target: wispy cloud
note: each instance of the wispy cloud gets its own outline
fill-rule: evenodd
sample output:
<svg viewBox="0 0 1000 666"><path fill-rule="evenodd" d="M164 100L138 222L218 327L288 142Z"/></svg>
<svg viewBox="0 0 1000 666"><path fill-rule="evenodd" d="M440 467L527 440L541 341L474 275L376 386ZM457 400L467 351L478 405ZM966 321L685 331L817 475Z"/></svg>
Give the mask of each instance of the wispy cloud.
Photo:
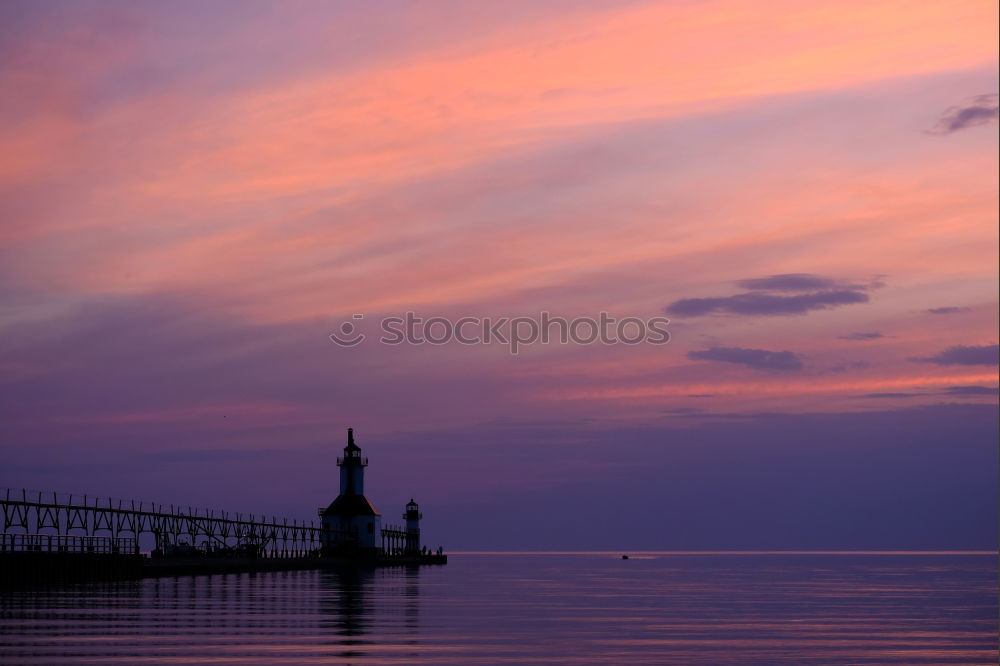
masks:
<svg viewBox="0 0 1000 666"><path fill-rule="evenodd" d="M1000 390L996 387L991 387L973 385L969 386L951 386L946 388L944 392L949 395L972 396L996 396Z"/></svg>
<svg viewBox="0 0 1000 666"><path fill-rule="evenodd" d="M693 360L708 360L739 364L756 369L762 370L784 372L801 370L804 366L802 360L792 351L774 351L736 347L713 347L708 349L688 352L687 357Z"/></svg>
<svg viewBox="0 0 1000 666"><path fill-rule="evenodd" d="M869 302L869 296L863 292L848 290L830 290L789 296L785 296L754 292L748 292L727 297L682 299L674 302L665 309L669 314L688 316L698 316L713 313L723 313L741 315L777 315L804 314L814 310L821 310L844 305Z"/></svg>
<svg viewBox="0 0 1000 666"><path fill-rule="evenodd" d="M767 316L800 314L852 304L869 302L869 297L866 291L870 286L841 283L832 278L804 273L795 273L740 280L735 284L751 291L722 297L688 298L677 300L664 308L667 313L680 316L698 316L715 313L742 315L763 315ZM790 295L772 292L804 292Z"/></svg>
<svg viewBox="0 0 1000 666"><path fill-rule="evenodd" d="M909 357L911 361L930 363L941 365L998 365L1000 361L1000 346L994 345L969 346L963 345L953 346L929 357Z"/></svg>
<svg viewBox="0 0 1000 666"><path fill-rule="evenodd" d="M970 311L972 308L956 306L941 306L943 307L938 307L926 309L925 312L929 314L940 315L956 314L962 312Z"/></svg>
<svg viewBox="0 0 1000 666"><path fill-rule="evenodd" d="M946 396L978 397L980 396L994 396L998 395L998 388L975 385L967 385L965 386L950 386L937 391L925 392L875 392L864 394L860 397L874 399L910 398L947 395Z"/></svg>
<svg viewBox="0 0 1000 666"><path fill-rule="evenodd" d="M877 339L885 337L881 332L856 332L842 336L837 336L841 339L855 341L864 341Z"/></svg>
<svg viewBox="0 0 1000 666"><path fill-rule="evenodd" d="M664 413L677 416L693 415L705 413L703 409L692 407L679 407L677 408L672 408L664 410Z"/></svg>
<svg viewBox="0 0 1000 666"><path fill-rule="evenodd" d="M974 97L968 105L951 107L944 112L936 124L928 132L934 134L948 134L971 127L986 124L995 120L1000 112L1000 107L997 102L998 98L996 94L987 94Z"/></svg>
<svg viewBox="0 0 1000 666"><path fill-rule="evenodd" d="M840 373L849 372L855 370L867 369L872 365L866 361L854 361L852 362L848 362L840 363L830 368L830 372Z"/></svg>
<svg viewBox="0 0 1000 666"><path fill-rule="evenodd" d="M756 278L740 280L736 284L742 288L754 290L777 290L800 291L831 288L836 285L836 281L831 278L805 273L776 274L763 278Z"/></svg>

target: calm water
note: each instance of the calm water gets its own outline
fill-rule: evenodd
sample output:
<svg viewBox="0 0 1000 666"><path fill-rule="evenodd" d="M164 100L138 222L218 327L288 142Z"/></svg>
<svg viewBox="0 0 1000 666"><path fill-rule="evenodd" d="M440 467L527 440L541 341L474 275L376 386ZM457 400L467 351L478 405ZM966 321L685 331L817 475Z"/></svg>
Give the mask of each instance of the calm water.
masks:
<svg viewBox="0 0 1000 666"><path fill-rule="evenodd" d="M189 577L0 594L0 662L7 664L134 663L224 663L247 664L354 663L787 664L997 664L996 556L986 555L642 555L624 561L611 554L457 554L446 567L345 573L316 571Z"/></svg>

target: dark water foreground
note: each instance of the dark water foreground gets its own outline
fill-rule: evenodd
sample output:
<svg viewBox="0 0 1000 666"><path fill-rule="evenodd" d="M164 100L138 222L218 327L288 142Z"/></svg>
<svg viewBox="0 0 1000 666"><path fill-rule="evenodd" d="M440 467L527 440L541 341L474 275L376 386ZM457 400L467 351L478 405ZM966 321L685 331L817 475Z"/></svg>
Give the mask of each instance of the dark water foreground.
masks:
<svg viewBox="0 0 1000 666"><path fill-rule="evenodd" d="M634 554L625 562L615 554L457 554L447 566L343 571L320 570L198 576L70 585L0 594L0 664L171 663L291 664L299 663L470 664L522 663L627 664L997 664L996 555L934 555L718 555Z"/></svg>

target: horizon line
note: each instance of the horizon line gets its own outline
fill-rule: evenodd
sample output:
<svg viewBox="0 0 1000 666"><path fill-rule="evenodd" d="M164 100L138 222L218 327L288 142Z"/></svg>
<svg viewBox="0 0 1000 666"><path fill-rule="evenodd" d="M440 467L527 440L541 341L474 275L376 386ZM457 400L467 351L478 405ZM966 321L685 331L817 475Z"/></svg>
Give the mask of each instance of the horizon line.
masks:
<svg viewBox="0 0 1000 666"><path fill-rule="evenodd" d="M617 555L770 555L1000 555L999 550L630 550L508 550L450 550L449 555Z"/></svg>

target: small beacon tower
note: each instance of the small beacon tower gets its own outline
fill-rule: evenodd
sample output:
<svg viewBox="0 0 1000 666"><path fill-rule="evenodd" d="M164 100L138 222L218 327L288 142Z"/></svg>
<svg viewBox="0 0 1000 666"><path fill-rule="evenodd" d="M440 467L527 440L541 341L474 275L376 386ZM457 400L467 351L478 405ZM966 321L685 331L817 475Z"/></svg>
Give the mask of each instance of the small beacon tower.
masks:
<svg viewBox="0 0 1000 666"><path fill-rule="evenodd" d="M368 463L367 458L361 456L361 450L354 441L353 428L348 428L348 441L337 464L340 469L340 495L326 508L319 511L322 522L321 544L324 553L355 550L375 555L381 531L380 515L364 494L364 469Z"/></svg>
<svg viewBox="0 0 1000 666"><path fill-rule="evenodd" d="M422 516L417 505L412 498L406 506L403 516L406 522L406 541L405 552L408 554L417 554L421 551L420 542L420 531L419 522Z"/></svg>

